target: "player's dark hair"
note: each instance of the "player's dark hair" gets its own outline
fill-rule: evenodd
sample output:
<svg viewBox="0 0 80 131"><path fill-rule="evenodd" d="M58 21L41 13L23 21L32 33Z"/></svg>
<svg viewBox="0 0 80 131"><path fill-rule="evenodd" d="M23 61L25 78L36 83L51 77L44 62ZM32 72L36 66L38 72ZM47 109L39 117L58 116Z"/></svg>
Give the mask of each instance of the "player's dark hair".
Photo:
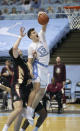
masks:
<svg viewBox="0 0 80 131"><path fill-rule="evenodd" d="M31 32L35 30L36 29L32 28L28 30L27 35L30 39Z"/></svg>

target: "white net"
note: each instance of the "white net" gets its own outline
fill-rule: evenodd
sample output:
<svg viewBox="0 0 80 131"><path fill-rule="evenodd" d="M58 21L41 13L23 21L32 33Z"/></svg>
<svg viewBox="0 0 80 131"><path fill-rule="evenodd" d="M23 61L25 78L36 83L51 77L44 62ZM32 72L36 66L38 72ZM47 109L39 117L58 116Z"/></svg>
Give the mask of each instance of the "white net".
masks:
<svg viewBox="0 0 80 131"><path fill-rule="evenodd" d="M79 8L75 7L68 8L70 7L64 7L66 15L67 15L69 21L70 27L70 29L79 29L80 31L80 8L78 7Z"/></svg>

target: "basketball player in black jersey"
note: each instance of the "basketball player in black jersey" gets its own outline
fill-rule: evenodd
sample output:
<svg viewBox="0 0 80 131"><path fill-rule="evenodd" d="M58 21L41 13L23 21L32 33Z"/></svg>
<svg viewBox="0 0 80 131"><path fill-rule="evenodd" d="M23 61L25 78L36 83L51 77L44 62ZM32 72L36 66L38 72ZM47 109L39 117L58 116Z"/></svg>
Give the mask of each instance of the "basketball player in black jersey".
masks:
<svg viewBox="0 0 80 131"><path fill-rule="evenodd" d="M24 113L26 108L26 104L28 100L29 95L33 88L33 85L31 81L26 87L27 88L24 88L23 92L21 93L23 93L22 97L23 103L23 108L24 106L22 113L19 115L18 116L15 122L14 127L14 131L19 131L19 129L23 118L25 114L26 113ZM35 112L39 114L39 118L37 119L36 126L35 126L33 131L38 131L38 130L43 123L47 116L46 106L46 102L48 98L46 96L46 94L42 100L42 102L39 102L38 106L36 107ZM23 124L21 129L20 130L21 131L25 131L26 129L29 125L29 123L27 119L26 118ZM0 89L7 91L10 95L11 93L11 89L10 88L3 85L0 85Z"/></svg>
<svg viewBox="0 0 80 131"><path fill-rule="evenodd" d="M11 90L13 102L14 110L10 115L7 121L7 122L4 127L2 131L8 131L9 126L10 126L17 116L22 112L23 106L22 96L24 88L26 88L27 83L29 78L30 78L30 76L27 64L26 65L21 57L20 58L21 53L19 49L18 48L19 45L22 38L23 37L25 36L24 30L25 30L24 28L20 28L20 36L16 42L15 42L13 46L10 50L9 53L12 58L13 58L14 68L14 75L13 84Z"/></svg>
<svg viewBox="0 0 80 131"><path fill-rule="evenodd" d="M19 131L19 128L22 120L22 117L25 117L26 118L26 104L28 101L29 96L31 91L32 91L33 87L33 86L32 82L28 84L23 92L23 98L22 96L23 100L23 108L24 106L23 111L21 115L19 115L18 119L17 119L15 124L14 131ZM37 107L36 106L35 112L39 114L39 117L36 123L36 125L33 131L38 131L38 130L46 118L47 117L46 104L47 99L46 95L45 95L41 103L40 101ZM29 123L27 119L24 121L24 122L21 129L20 130L21 131L25 131L26 129L29 125Z"/></svg>
<svg viewBox="0 0 80 131"><path fill-rule="evenodd" d="M28 98L28 96L31 90L32 86L31 84L33 83L30 83L29 86L25 86L29 83L28 82L29 79L30 81L31 77L29 73L28 66L26 65L21 57L21 52L18 48L19 44L20 44L21 38L25 36L24 32L24 28L21 28L20 31L20 36L13 46L10 50L9 53L13 60L14 68L14 75L13 84L11 89L11 93L13 102L14 110L9 117L7 122L4 127L2 131L8 131L9 126L10 126L17 116L21 115L21 114L23 110L23 102L26 102ZM39 103L39 104L35 111L39 113L40 115L39 119L38 119L35 129L37 129L38 131L38 129L41 125L45 119L47 115L47 113L45 109L41 103ZM23 130L24 129L29 125L29 122L26 120L23 126ZM18 126L17 128L18 125L17 122L19 121L17 121L14 129L15 131L19 131L17 130ZM29 88L30 85L30 89Z"/></svg>

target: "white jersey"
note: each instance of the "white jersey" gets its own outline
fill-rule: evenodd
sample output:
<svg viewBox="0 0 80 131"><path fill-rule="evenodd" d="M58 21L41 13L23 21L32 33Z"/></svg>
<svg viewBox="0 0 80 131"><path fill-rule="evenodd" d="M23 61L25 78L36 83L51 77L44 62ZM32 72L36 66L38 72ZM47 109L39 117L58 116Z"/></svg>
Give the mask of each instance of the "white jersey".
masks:
<svg viewBox="0 0 80 131"><path fill-rule="evenodd" d="M50 54L49 53L49 49L46 43L45 36L45 32L44 32L41 30L39 34L39 42L37 43L32 42L29 47L28 50L28 58L33 58L33 52L36 51L37 55L37 60L41 63L45 65L48 65L49 63Z"/></svg>

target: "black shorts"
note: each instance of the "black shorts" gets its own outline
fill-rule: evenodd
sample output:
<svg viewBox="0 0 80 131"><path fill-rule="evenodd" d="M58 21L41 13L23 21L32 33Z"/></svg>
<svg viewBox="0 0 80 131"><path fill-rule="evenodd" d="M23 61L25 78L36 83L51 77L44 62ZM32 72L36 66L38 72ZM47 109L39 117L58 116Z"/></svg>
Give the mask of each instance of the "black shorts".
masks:
<svg viewBox="0 0 80 131"><path fill-rule="evenodd" d="M27 104L28 98L30 93L33 88L33 84L32 83L28 85L23 92L23 98L22 96L23 100L23 107L26 107L26 102ZM37 112L43 109L44 108L45 108L43 105L43 103L39 102L38 106L36 107L35 112Z"/></svg>
<svg viewBox="0 0 80 131"><path fill-rule="evenodd" d="M33 84L31 83L26 86L26 85L13 84L11 90L12 98L13 102L22 100L24 104L25 103L28 101L28 97L33 87Z"/></svg>
<svg viewBox="0 0 80 131"><path fill-rule="evenodd" d="M24 87L24 90L22 90L22 95L23 105L25 108L25 105L28 101L29 94L30 94L33 88L33 84L31 83Z"/></svg>
<svg viewBox="0 0 80 131"><path fill-rule="evenodd" d="M15 83L17 84L13 84L11 87L11 91L12 99L13 102L17 101L21 101L22 99L22 89L19 84Z"/></svg>
<svg viewBox="0 0 80 131"><path fill-rule="evenodd" d="M23 107L26 107L26 102L27 104L28 98L30 93L33 88L33 84L32 83L26 86L25 85L23 86L16 84L13 85L11 89L12 97L13 102L22 100L23 102ZM43 103L39 102L38 106L36 107L35 112L38 112L44 108L45 108L43 105Z"/></svg>
<svg viewBox="0 0 80 131"><path fill-rule="evenodd" d="M39 102L38 106L36 107L35 112L38 112L44 108L43 104Z"/></svg>

